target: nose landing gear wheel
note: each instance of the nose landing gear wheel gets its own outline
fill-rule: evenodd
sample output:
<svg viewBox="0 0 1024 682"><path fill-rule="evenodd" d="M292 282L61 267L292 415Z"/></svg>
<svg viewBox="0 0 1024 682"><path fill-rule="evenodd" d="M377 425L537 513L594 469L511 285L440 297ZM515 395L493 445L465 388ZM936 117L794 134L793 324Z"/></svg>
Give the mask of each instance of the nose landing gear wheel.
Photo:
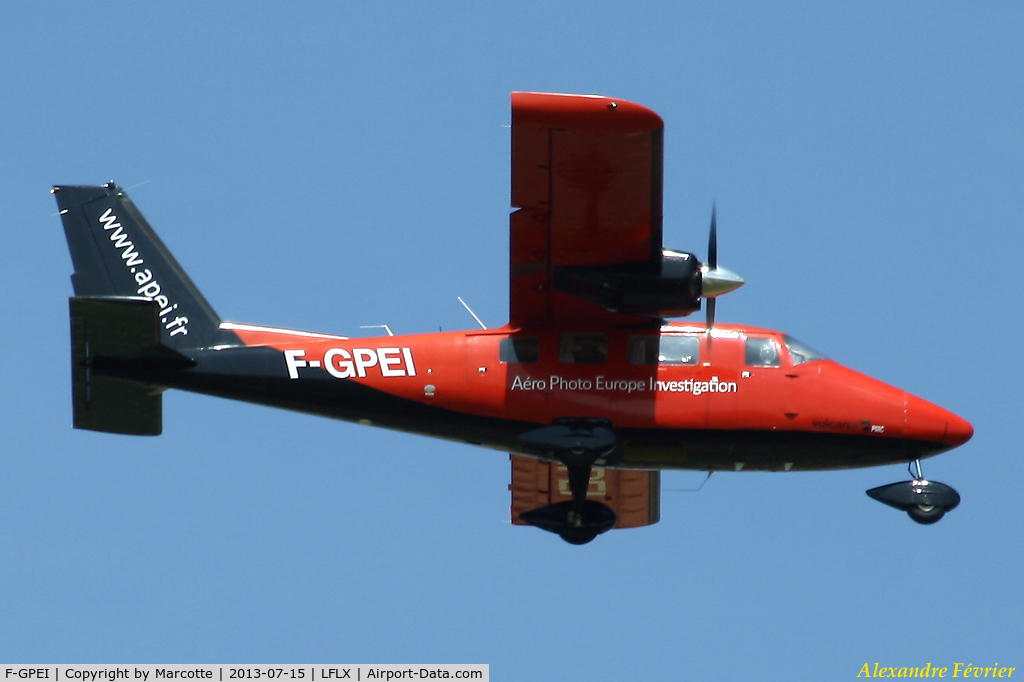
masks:
<svg viewBox="0 0 1024 682"><path fill-rule="evenodd" d="M866 491L869 496L885 504L905 512L916 522L925 525L931 525L942 519L946 512L956 508L960 502L960 496L952 487L938 482L925 479L918 459L916 463L916 472L912 468L910 472L915 479L882 486Z"/></svg>
<svg viewBox="0 0 1024 682"><path fill-rule="evenodd" d="M938 506L932 505L917 504L910 507L907 511L908 515L916 522L925 525L933 524L939 521L945 514L946 510Z"/></svg>

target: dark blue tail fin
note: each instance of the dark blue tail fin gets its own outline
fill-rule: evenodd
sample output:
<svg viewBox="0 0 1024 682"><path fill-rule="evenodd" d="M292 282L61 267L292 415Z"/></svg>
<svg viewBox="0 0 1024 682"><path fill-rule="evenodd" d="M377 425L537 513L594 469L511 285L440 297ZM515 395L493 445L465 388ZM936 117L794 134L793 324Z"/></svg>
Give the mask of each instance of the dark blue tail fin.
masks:
<svg viewBox="0 0 1024 682"><path fill-rule="evenodd" d="M101 186L55 186L51 191L55 194L75 270L72 280L76 297L143 297L158 303L162 345L179 350L240 343L234 333L220 331L220 319L123 190L113 183Z"/></svg>

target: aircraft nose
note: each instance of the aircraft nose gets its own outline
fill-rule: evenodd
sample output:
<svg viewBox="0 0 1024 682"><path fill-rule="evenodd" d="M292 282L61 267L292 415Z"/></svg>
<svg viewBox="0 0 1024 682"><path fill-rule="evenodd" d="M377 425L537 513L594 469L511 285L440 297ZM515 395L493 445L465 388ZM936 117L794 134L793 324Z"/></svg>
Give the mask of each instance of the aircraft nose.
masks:
<svg viewBox="0 0 1024 682"><path fill-rule="evenodd" d="M973 428L967 421L954 414L949 413L948 429L942 441L954 447L960 446L970 440L974 433Z"/></svg>
<svg viewBox="0 0 1024 682"><path fill-rule="evenodd" d="M905 400L906 437L916 440L943 444L956 447L968 441L973 435L973 429L968 422L951 412L907 393Z"/></svg>

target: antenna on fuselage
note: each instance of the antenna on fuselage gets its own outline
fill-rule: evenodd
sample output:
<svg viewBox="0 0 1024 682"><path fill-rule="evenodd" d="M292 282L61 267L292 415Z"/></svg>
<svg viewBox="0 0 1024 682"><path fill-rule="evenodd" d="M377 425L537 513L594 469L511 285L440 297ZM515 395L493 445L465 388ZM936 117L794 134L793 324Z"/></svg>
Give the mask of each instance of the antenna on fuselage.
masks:
<svg viewBox="0 0 1024 682"><path fill-rule="evenodd" d="M362 329L383 328L387 332L388 336L393 337L394 334L388 325L363 325L359 327Z"/></svg>
<svg viewBox="0 0 1024 682"><path fill-rule="evenodd" d="M695 488L685 488L667 489L663 489L662 492L699 492L710 479L715 470L709 470L706 476L700 484L700 485Z"/></svg>
<svg viewBox="0 0 1024 682"><path fill-rule="evenodd" d="M465 301L458 295L457 299L481 327L482 329L486 330L488 329L484 323L480 319L471 309Z"/></svg>

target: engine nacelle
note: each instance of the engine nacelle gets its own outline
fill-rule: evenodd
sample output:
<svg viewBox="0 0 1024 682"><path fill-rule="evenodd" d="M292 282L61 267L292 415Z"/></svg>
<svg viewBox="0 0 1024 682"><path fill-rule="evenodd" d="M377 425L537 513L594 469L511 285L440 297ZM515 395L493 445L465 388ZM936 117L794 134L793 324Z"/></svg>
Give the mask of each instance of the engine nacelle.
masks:
<svg viewBox="0 0 1024 682"><path fill-rule="evenodd" d="M719 278L714 280L715 285L708 288L703 280L714 278L718 272L728 272L723 269L708 271L693 254L664 249L660 262L653 269L650 262L597 267L560 267L555 270L554 285L556 289L596 303L616 312L638 316L657 318L686 316L700 309L705 287L712 290L707 293L714 297L741 284L743 280L732 275L739 283L722 291Z"/></svg>

